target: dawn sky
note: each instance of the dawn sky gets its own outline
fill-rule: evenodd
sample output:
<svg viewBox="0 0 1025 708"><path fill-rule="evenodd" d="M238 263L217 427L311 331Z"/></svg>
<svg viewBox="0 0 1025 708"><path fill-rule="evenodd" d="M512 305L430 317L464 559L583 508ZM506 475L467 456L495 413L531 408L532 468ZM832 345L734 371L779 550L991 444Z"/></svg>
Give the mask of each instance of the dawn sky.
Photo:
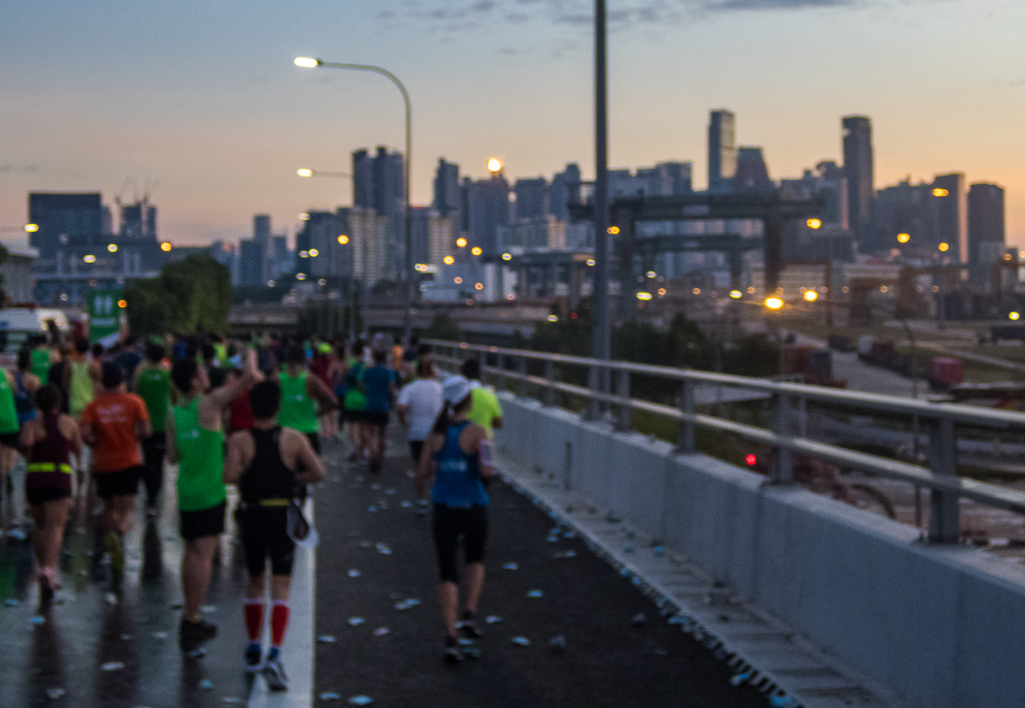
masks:
<svg viewBox="0 0 1025 708"><path fill-rule="evenodd" d="M253 213L272 213L275 231L295 229L299 212L351 203L351 187L345 180L298 178L296 167L348 171L352 149L403 143L401 97L382 77L328 69L302 70L291 64L296 55L385 66L405 81L413 102L413 199L427 204L437 159L443 156L473 176L483 176L489 156L503 159L508 177L547 176L576 160L589 179L593 172L590 8L588 0L296 0L287 4L268 0L12 2L0 6L0 228L24 224L30 190L100 190L109 204L128 179L151 185L162 237L182 244L249 236ZM963 170L969 181L993 181L1007 188L1008 241L1025 246L1025 3L1015 0L610 0L610 163L616 167L643 167L663 160L693 160L696 187L705 187L707 111L725 106L737 114L738 144L763 146L772 178L794 177L823 158L840 160L840 116L861 113L873 119L877 186Z"/></svg>

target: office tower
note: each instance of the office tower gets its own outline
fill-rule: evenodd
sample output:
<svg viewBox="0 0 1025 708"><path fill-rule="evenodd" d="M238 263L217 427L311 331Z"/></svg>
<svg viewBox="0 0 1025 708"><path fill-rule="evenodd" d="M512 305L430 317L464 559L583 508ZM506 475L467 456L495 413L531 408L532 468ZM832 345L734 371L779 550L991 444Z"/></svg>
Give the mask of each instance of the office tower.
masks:
<svg viewBox="0 0 1025 708"><path fill-rule="evenodd" d="M99 239L107 234L103 230L104 212L100 193L45 193L35 192L28 195L29 223L35 224L40 228L34 233L30 234L30 245L39 249L41 258L46 259L53 258L58 250L72 240Z"/></svg>
<svg viewBox="0 0 1025 708"><path fill-rule="evenodd" d="M288 248L287 236L283 235L276 235L272 237L272 249L271 263L272 277L277 278L284 274L292 271L293 267L293 260Z"/></svg>
<svg viewBox="0 0 1025 708"><path fill-rule="evenodd" d="M935 176L932 195L935 204L936 232L939 243L946 243L950 249L945 254L956 262L969 263L968 232L968 207L965 175L960 173Z"/></svg>
<svg viewBox="0 0 1025 708"><path fill-rule="evenodd" d="M239 284L253 286L263 284L263 257L262 246L259 242L249 239L244 239L240 241L239 272Z"/></svg>
<svg viewBox="0 0 1025 708"><path fill-rule="evenodd" d="M842 118L844 172L847 180L849 217L850 227L858 237L863 248L873 250L880 245L872 241L872 203L874 195L874 173L870 118L862 116L848 116Z"/></svg>
<svg viewBox="0 0 1025 708"><path fill-rule="evenodd" d="M353 204L358 207L372 209L380 216L394 217L403 214L405 202L404 175L404 159L400 152L389 152L384 146L378 146L376 155L372 156L365 150L359 150L352 153L353 171Z"/></svg>
<svg viewBox="0 0 1025 708"><path fill-rule="evenodd" d="M516 199L514 206L516 220L522 219L543 218L549 213L548 200L548 182L542 177L527 179L518 179L513 187Z"/></svg>
<svg viewBox="0 0 1025 708"><path fill-rule="evenodd" d="M737 150L736 169L732 182L732 191L737 192L763 192L772 190L774 185L770 178L761 147L741 147Z"/></svg>
<svg viewBox="0 0 1025 708"><path fill-rule="evenodd" d="M551 214L561 221L570 221L569 206L579 204L579 186L581 182L581 174L577 163L569 163L563 172L555 174L549 189L549 209Z"/></svg>
<svg viewBox="0 0 1025 708"><path fill-rule="evenodd" d="M490 178L473 182L469 185L468 196L468 233L471 246L478 246L482 248L484 257L493 257L498 255L498 227L508 225L510 221L509 185L502 172L498 171L492 174Z"/></svg>
<svg viewBox="0 0 1025 708"><path fill-rule="evenodd" d="M715 192L728 192L737 167L737 153L735 145L735 115L728 110L720 109L711 112L708 139L708 191Z"/></svg>
<svg viewBox="0 0 1025 708"><path fill-rule="evenodd" d="M461 207L459 169L457 164L447 162L444 158L440 158L434 180L434 197L432 205L434 210L442 217L449 217L458 225L461 221Z"/></svg>
<svg viewBox="0 0 1025 708"><path fill-rule="evenodd" d="M444 217L432 208L422 207L417 207L413 209L412 230L413 256L414 263L439 265L443 263L444 257L452 252L456 238L453 234L453 222L451 217Z"/></svg>
<svg viewBox="0 0 1025 708"><path fill-rule="evenodd" d="M667 162L658 164L651 168L642 168L637 170L637 177L645 196L678 196L692 192L691 179L692 166L690 162Z"/></svg>
<svg viewBox="0 0 1025 708"><path fill-rule="evenodd" d="M993 264L1001 259L1006 248L1005 213L1004 191L999 185L984 183L971 184L968 194L968 234L970 263L973 280L983 286L988 283Z"/></svg>
<svg viewBox="0 0 1025 708"><path fill-rule="evenodd" d="M132 204L122 205L120 211L119 238L127 240L138 240L155 241L157 237L156 232L156 225L157 211L155 206L149 204L147 198Z"/></svg>
<svg viewBox="0 0 1025 708"><path fill-rule="evenodd" d="M258 214L253 216L253 239L264 244L269 244L271 236L271 219L270 215L262 214Z"/></svg>

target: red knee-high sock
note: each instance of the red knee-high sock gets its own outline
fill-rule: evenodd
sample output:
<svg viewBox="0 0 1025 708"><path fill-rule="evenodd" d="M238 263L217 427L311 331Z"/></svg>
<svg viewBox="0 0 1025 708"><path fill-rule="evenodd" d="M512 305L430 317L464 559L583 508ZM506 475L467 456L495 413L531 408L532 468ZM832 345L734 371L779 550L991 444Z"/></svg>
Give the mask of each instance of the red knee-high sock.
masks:
<svg viewBox="0 0 1025 708"><path fill-rule="evenodd" d="M250 642L259 642L262 634L264 605L262 599L252 599L248 598L244 600L244 610L245 622Z"/></svg>
<svg viewBox="0 0 1025 708"><path fill-rule="evenodd" d="M282 643L287 629L289 618L289 606L287 601L274 601L271 616L271 643L273 647L280 647Z"/></svg>

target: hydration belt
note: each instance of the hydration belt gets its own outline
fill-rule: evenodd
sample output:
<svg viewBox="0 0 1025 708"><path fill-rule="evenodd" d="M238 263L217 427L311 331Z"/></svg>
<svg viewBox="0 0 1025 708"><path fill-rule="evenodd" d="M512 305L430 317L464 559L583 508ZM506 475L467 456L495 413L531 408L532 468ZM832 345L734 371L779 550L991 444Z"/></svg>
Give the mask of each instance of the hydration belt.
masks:
<svg viewBox="0 0 1025 708"><path fill-rule="evenodd" d="M61 472L71 474L73 469L69 463L38 462L37 463L29 463L26 468L28 473L39 472Z"/></svg>
<svg viewBox="0 0 1025 708"><path fill-rule="evenodd" d="M271 498L267 499L262 499L255 502L249 502L243 501L239 503L239 508L245 510L256 508L287 508L292 501L292 498Z"/></svg>

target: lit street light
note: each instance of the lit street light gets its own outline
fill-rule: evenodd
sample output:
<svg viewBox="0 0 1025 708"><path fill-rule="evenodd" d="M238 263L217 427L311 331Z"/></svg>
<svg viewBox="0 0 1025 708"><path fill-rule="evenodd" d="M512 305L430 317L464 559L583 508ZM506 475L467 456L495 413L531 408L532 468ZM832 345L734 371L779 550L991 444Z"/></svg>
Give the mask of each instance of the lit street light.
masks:
<svg viewBox="0 0 1025 708"><path fill-rule="evenodd" d="M772 310L778 310L782 308L785 304L783 300L777 297L773 296L765 299L764 304L766 307Z"/></svg>
<svg viewBox="0 0 1025 708"><path fill-rule="evenodd" d="M408 92L403 84L395 75L383 68L371 65L327 62L308 57L297 57L294 61L295 65L302 68L314 68L321 67L371 72L382 75L394 83L401 93L405 107L405 203L405 252L406 308L404 320L404 331L407 341L411 335L412 327L411 318L412 314L414 281L413 272L413 260L411 236L411 222L412 218L410 185L411 175L411 104Z"/></svg>
<svg viewBox="0 0 1025 708"><path fill-rule="evenodd" d="M818 293L814 290L807 290L803 296L806 301L810 302L814 302L818 297Z"/></svg>
<svg viewBox="0 0 1025 708"><path fill-rule="evenodd" d="M352 179L352 175L348 173L328 171L323 171L306 168L301 168L297 170L297 175L303 177L324 177L337 178Z"/></svg>

